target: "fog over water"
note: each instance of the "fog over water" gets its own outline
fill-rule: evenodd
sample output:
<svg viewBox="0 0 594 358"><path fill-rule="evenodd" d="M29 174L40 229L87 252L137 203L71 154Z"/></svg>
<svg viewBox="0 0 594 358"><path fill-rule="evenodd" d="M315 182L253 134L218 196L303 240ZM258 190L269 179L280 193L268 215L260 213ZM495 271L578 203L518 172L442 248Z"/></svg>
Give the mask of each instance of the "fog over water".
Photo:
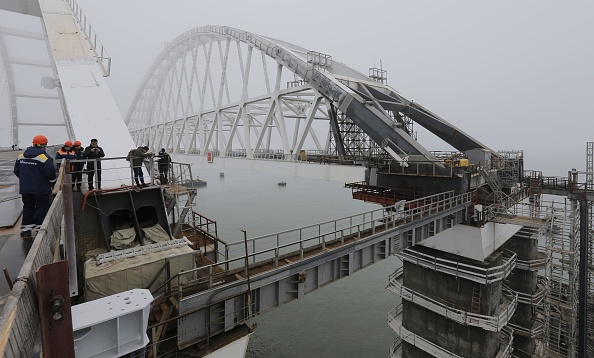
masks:
<svg viewBox="0 0 594 358"><path fill-rule="evenodd" d="M353 276L341 279L300 299L268 312L257 318L258 327L250 339L248 357L387 357L395 334L387 324L387 314L401 299L386 289L388 277L401 263L397 258L391 257L357 272ZM217 222L219 237L229 242L243 240L241 229L246 230L249 238L340 218L377 209L379 206L351 199L351 189L344 188L342 183L292 177L205 166L194 166L193 172L206 181L208 186L198 189L196 209L202 214ZM280 181L287 182L285 187L277 186Z"/></svg>

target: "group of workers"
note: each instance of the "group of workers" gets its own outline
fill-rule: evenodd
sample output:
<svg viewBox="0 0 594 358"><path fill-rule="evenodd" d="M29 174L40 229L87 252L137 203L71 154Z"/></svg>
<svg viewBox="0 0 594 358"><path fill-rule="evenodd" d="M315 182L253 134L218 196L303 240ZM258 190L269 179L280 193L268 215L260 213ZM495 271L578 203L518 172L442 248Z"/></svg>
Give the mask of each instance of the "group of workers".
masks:
<svg viewBox="0 0 594 358"><path fill-rule="evenodd" d="M49 141L44 135L38 135L33 138L32 145L19 155L15 163L13 172L19 179L19 190L23 204L23 212L20 237L24 239L32 239L32 230L39 230L50 207L50 195L56 182L57 174L53 159L45 152ZM71 163L72 183L73 191L81 191L82 183L82 174L86 171L89 191L94 189L93 183L96 175L97 185L97 190L101 190L101 159L106 154L98 144L98 139L92 138L89 146L83 149L80 141L66 141L55 155L58 170L63 159L78 160L85 159L86 161ZM146 145L130 151L127 158L131 163L134 174L135 185L142 187L148 186L144 181L142 169L144 159L153 156ZM157 156L161 184L167 184L171 159L163 147ZM86 170L83 169L86 162Z"/></svg>
<svg viewBox="0 0 594 358"><path fill-rule="evenodd" d="M141 146L130 150L126 159L131 162L131 166L133 171L134 180L137 186L144 187L149 186L144 181L144 177L142 169L143 163L146 158L153 157L158 157L159 180L161 185L169 184L168 175L171 162L171 158L164 148L161 148L160 152L155 156L153 153L149 152L149 146Z"/></svg>
<svg viewBox="0 0 594 358"><path fill-rule="evenodd" d="M95 173L97 176L97 189L101 191L101 161L97 159L103 158L105 154L102 148L98 146L98 140L94 138L90 141L90 145L83 149L80 141L66 141L62 147L56 152L55 159L58 161L57 166L57 170L59 170L61 162L66 159L71 160L92 159L87 161L86 162L87 167L86 169L88 185L88 190L94 190L94 181ZM72 187L74 191L81 191L82 185L82 178L85 162L71 163Z"/></svg>

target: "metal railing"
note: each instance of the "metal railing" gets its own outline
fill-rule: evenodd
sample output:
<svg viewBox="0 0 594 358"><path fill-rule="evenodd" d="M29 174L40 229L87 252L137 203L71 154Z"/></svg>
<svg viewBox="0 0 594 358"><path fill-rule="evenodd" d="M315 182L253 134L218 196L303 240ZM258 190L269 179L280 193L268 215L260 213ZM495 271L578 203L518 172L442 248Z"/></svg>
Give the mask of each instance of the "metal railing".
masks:
<svg viewBox="0 0 594 358"><path fill-rule="evenodd" d="M192 210L192 221L191 225L192 229L197 231L204 235L205 241L204 239L203 253L208 253L207 243L209 239L213 243L212 246L214 253L214 262L225 261L229 251L227 243L218 237L217 222L206 217Z"/></svg>
<svg viewBox="0 0 594 358"><path fill-rule="evenodd" d="M399 328L402 324L402 320L403 306L402 302L388 312L387 317L388 321L388 325L397 333Z"/></svg>
<svg viewBox="0 0 594 358"><path fill-rule="evenodd" d="M536 257L531 260L526 260L516 259L516 268L523 270L530 271L538 271L545 268L545 266L549 258L547 257L546 252L538 251ZM507 249L503 249L504 255L505 257L509 257L513 256L514 252Z"/></svg>
<svg viewBox="0 0 594 358"><path fill-rule="evenodd" d="M411 332L402 326L401 325L397 333L402 340L426 352L435 357L440 358L463 358L427 340L426 339Z"/></svg>
<svg viewBox="0 0 594 358"><path fill-rule="evenodd" d="M94 30L91 24L82 10L76 0L66 0L75 18L79 24L93 53L97 63L101 69L104 77L108 77L110 75L111 59L103 45Z"/></svg>
<svg viewBox="0 0 594 358"><path fill-rule="evenodd" d="M500 333L500 341L501 347L498 353L495 358L504 358L511 357L513 350L513 330L509 327L504 327Z"/></svg>
<svg viewBox="0 0 594 358"><path fill-rule="evenodd" d="M532 327L528 328L522 326L518 324L510 322L508 326L513 329L516 334L531 338L542 337L544 330L544 326L543 322L536 320L532 320Z"/></svg>
<svg viewBox="0 0 594 358"><path fill-rule="evenodd" d="M440 258L430 255L407 249L396 255L402 260L413 263L419 266L431 269L458 277L466 279L483 284L488 284L503 280L508 276L515 267L517 255L515 253L509 257L504 257L502 265L488 268L483 268L458 262Z"/></svg>
<svg viewBox="0 0 594 358"><path fill-rule="evenodd" d="M503 289L502 302L493 316L472 313L465 310L455 308L416 292L404 286L402 282L402 267L391 274L389 284L387 289L399 295L404 299L432 311L456 322L465 325L478 327L490 331L500 331L511 319L516 309L518 300L516 293L509 289Z"/></svg>
<svg viewBox="0 0 594 358"><path fill-rule="evenodd" d="M349 240L357 240L364 237L429 218L451 208L470 205L470 193L456 195L451 191L408 202L410 208L406 210L397 212L383 208L339 219L267 235L246 239L249 252L245 252L245 241L239 241L228 243L225 261L195 269L200 271L200 280L208 283L210 287L224 276L226 272L216 273L218 267L237 269L243 266L246 261L246 255L251 265L269 263L275 267L279 267L279 262L285 257L297 255L303 259L307 252L317 249L324 250L331 244L343 244ZM189 271L181 274L193 274Z"/></svg>
<svg viewBox="0 0 594 358"><path fill-rule="evenodd" d="M398 335L397 337L392 344L390 348L390 358L401 358L402 356L402 340Z"/></svg>
<svg viewBox="0 0 594 358"><path fill-rule="evenodd" d="M53 200L49 210L15 281L0 317L0 325L2 332L0 336L0 354L5 357L28 357L33 356L34 346L37 338L40 319L38 314L37 287L36 271L42 266L54 262L56 250L62 236L61 225L64 214L64 198L60 190Z"/></svg>
<svg viewBox="0 0 594 358"><path fill-rule="evenodd" d="M546 292L545 286L545 282L539 278L539 282L537 283L536 290L533 294L524 293L515 291L518 296L518 302L521 303L535 306L539 306L543 300Z"/></svg>

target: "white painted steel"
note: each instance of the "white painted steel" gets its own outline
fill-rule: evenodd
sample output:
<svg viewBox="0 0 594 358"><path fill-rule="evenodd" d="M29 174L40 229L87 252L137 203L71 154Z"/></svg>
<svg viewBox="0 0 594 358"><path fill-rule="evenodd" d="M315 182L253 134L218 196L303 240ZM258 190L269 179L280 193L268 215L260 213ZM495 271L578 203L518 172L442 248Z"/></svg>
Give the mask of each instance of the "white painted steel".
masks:
<svg viewBox="0 0 594 358"><path fill-rule="evenodd" d="M207 26L188 31L172 41L154 62L144 78L126 118L126 122L137 144L147 144L156 149L163 147L172 152L206 156L209 151L216 157L239 157L251 159L260 159L273 153L278 154L275 160L295 160L303 149L321 154L328 154L330 149L329 108L338 99L313 89L307 82L323 80L318 78L303 79L307 68L323 71L324 80L359 99L357 94L342 83L349 80L365 82L381 90L392 90L339 62L330 60L322 54L312 57L310 51L295 45L229 27Z"/></svg>
<svg viewBox="0 0 594 358"><path fill-rule="evenodd" d="M0 147L10 147L15 144L22 148L29 146L33 137L38 134L43 134L47 136L51 144L59 144L70 138L73 130L66 118L66 108L62 100L60 88L56 86L58 76L51 60L51 50L48 45L42 20L36 16L10 12L0 12Z"/></svg>
<svg viewBox="0 0 594 358"><path fill-rule="evenodd" d="M146 346L149 341L146 331L150 309L153 297L148 289L134 289L71 307L75 352L77 357L117 357L134 352Z"/></svg>
<svg viewBox="0 0 594 358"><path fill-rule="evenodd" d="M251 334L242 337L232 342L227 344L221 348L216 350L213 352L205 356L205 358L219 358L240 357L244 357L247 349L248 341L249 343L249 338Z"/></svg>
<svg viewBox="0 0 594 358"><path fill-rule="evenodd" d="M207 162L209 157L195 154L172 154L173 161L199 165L209 165L222 168L230 168L269 173L340 182L344 183L357 182L363 180L365 173L365 167L361 166L352 166L332 164L322 165L300 161L285 161L258 159L252 159L225 157L218 157L213 159L212 163Z"/></svg>
<svg viewBox="0 0 594 358"><path fill-rule="evenodd" d="M63 139L79 140L85 145L90 145L90 138L97 138L106 155L112 157L125 157L130 149L135 146L103 76L94 53L89 47L81 27L75 20L72 12L67 2L63 0L47 0L40 3L48 39L52 46L56 69L59 76L63 93L67 107L69 121L73 129L72 137ZM113 186L129 183L129 171L127 163L123 160L103 163L103 169L113 169L103 173L103 180Z"/></svg>

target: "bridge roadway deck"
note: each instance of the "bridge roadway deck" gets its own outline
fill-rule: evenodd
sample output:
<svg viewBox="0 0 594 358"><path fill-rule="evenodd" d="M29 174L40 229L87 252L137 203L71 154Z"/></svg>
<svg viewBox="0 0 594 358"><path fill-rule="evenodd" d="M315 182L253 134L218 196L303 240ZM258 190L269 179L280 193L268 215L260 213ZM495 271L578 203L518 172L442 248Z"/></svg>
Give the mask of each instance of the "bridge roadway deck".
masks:
<svg viewBox="0 0 594 358"><path fill-rule="evenodd" d="M411 233L415 243L463 221L466 217L466 211L470 204L470 196L465 194L455 197L451 191L448 197L441 196L438 200L400 212L388 212L380 209L384 214L369 217L362 222L315 237L316 243L307 247L306 242L313 239L300 237L299 241L274 248L248 254L249 270L245 270L245 256L226 262L198 268L185 274L194 275L195 283L191 288L181 287L179 293L179 316L177 334L178 347L182 348L232 330L236 327L243 325L251 318L248 309L248 292L251 292L251 315L260 314L304 295L388 257L404 248L406 241L404 233ZM297 244L299 249L281 254L282 248ZM269 253L268 257L257 260L265 252ZM224 269L230 263L234 268Z"/></svg>

